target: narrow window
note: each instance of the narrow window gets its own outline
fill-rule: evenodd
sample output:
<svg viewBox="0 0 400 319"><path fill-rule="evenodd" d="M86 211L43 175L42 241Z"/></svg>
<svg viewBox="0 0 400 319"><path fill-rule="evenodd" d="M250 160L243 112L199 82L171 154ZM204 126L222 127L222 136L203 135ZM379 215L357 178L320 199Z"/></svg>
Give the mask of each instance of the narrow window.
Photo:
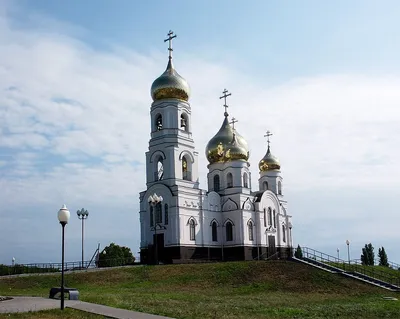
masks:
<svg viewBox="0 0 400 319"><path fill-rule="evenodd" d="M188 163L186 158L185 155L182 159L182 175L184 180L191 180L190 171L188 171Z"/></svg>
<svg viewBox="0 0 400 319"><path fill-rule="evenodd" d="M155 209L156 216L155 220L156 224L161 223L162 223L162 206L161 202L160 202L156 204Z"/></svg>
<svg viewBox="0 0 400 319"><path fill-rule="evenodd" d="M244 173L243 176L243 186L244 188L248 188L248 177L247 173Z"/></svg>
<svg viewBox="0 0 400 319"><path fill-rule="evenodd" d="M228 241L232 241L233 239L233 229L231 221L230 223L229 221L226 225L226 240Z"/></svg>
<svg viewBox="0 0 400 319"><path fill-rule="evenodd" d="M190 229L190 240L195 240L195 225L196 227L194 219L191 219L189 223Z"/></svg>
<svg viewBox="0 0 400 319"><path fill-rule="evenodd" d="M253 241L253 224L250 220L248 224L249 240L252 241Z"/></svg>
<svg viewBox="0 0 400 319"><path fill-rule="evenodd" d="M282 225L282 233L283 234L282 237L283 235L282 239L283 237L283 242L286 242L286 232L285 225Z"/></svg>
<svg viewBox="0 0 400 319"><path fill-rule="evenodd" d="M227 176L227 188L232 188L233 186L233 177L231 173L228 173Z"/></svg>
<svg viewBox="0 0 400 319"><path fill-rule="evenodd" d="M219 175L215 175L214 178L214 190L215 192L219 192L220 190L220 180Z"/></svg>
<svg viewBox="0 0 400 319"><path fill-rule="evenodd" d="M278 194L281 195L282 195L282 186L280 180L278 183Z"/></svg>
<svg viewBox="0 0 400 319"><path fill-rule="evenodd" d="M212 241L214 242L218 241L217 228L217 223L214 221L212 224Z"/></svg>
<svg viewBox="0 0 400 319"><path fill-rule="evenodd" d="M268 209L268 223L271 227L272 225L272 212L270 206Z"/></svg>
<svg viewBox="0 0 400 319"><path fill-rule="evenodd" d="M163 159L160 157L157 163L157 172L155 172L155 181L158 181L163 179Z"/></svg>
<svg viewBox="0 0 400 319"><path fill-rule="evenodd" d="M158 131L162 129L163 127L162 115L160 114L159 113L156 117L156 128Z"/></svg>
<svg viewBox="0 0 400 319"><path fill-rule="evenodd" d="M153 210L153 206L150 206L150 226L153 227L154 225L154 219Z"/></svg>
<svg viewBox="0 0 400 319"><path fill-rule="evenodd" d="M264 190L268 190L268 183L269 182L265 181L264 180L263 187Z"/></svg>
<svg viewBox="0 0 400 319"><path fill-rule="evenodd" d="M164 207L164 221L165 225L168 225L169 218L168 213L169 213L168 210L168 204L165 204Z"/></svg>
<svg viewBox="0 0 400 319"><path fill-rule="evenodd" d="M182 129L187 132L188 130L188 123L187 118L185 114L181 114L181 126L180 124L181 129Z"/></svg>
<svg viewBox="0 0 400 319"><path fill-rule="evenodd" d="M267 227L267 221L266 210L265 207L263 211L264 213L264 227Z"/></svg>
<svg viewBox="0 0 400 319"><path fill-rule="evenodd" d="M276 213L274 208L273 213L273 220L274 228L276 228Z"/></svg>

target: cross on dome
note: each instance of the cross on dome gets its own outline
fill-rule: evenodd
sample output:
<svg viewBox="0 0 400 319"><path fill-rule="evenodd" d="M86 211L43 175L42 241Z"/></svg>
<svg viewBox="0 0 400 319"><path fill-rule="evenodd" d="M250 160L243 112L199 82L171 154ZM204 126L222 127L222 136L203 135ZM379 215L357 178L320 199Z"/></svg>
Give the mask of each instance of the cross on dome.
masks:
<svg viewBox="0 0 400 319"><path fill-rule="evenodd" d="M224 116L226 117L230 116L229 115L227 111L228 105L227 106L226 101L227 97L232 95L231 93L227 94L228 92L225 88L223 92L221 93L225 94L219 98L221 99L224 98L224 103L223 107L225 108Z"/></svg>
<svg viewBox="0 0 400 319"><path fill-rule="evenodd" d="M266 137L267 137L268 149L270 146L270 138L269 137L273 135L269 130L265 133L267 134L263 136Z"/></svg>
<svg viewBox="0 0 400 319"><path fill-rule="evenodd" d="M168 35L168 38L163 41L165 42L169 41L169 48L168 46L169 54L169 59L172 59L172 50L173 52L172 43L172 39L177 37L176 33L174 36L174 32L170 30L167 35Z"/></svg>
<svg viewBox="0 0 400 319"><path fill-rule="evenodd" d="M239 122L237 121L239 120L235 120L237 119L233 117L231 122L228 124L232 124L233 130L235 130L235 123Z"/></svg>

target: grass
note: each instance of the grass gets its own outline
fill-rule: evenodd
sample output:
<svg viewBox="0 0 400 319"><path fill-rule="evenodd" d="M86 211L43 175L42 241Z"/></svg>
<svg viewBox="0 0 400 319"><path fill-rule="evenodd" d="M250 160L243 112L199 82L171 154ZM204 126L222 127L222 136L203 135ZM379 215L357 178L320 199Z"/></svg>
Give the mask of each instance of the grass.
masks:
<svg viewBox="0 0 400 319"><path fill-rule="evenodd" d="M179 318L394 318L398 318L400 311L400 301L383 301L382 296L397 296L396 294L347 278L294 262L282 261L258 262L237 262L205 264L148 266L140 266L106 270L97 272L83 272L66 275L67 286L79 288L81 300L121 308ZM0 278L0 295L31 295L47 297L50 287L59 285L60 276L47 275L10 278Z"/></svg>

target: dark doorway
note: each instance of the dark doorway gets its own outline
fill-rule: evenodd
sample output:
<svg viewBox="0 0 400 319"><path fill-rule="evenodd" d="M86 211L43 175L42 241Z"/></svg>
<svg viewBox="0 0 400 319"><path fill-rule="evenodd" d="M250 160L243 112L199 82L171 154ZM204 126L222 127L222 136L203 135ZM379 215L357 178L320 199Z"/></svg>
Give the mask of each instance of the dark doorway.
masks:
<svg viewBox="0 0 400 319"><path fill-rule="evenodd" d="M165 255L164 238L164 234L162 233L160 234L153 234L154 249L154 258L156 262L165 262Z"/></svg>
<svg viewBox="0 0 400 319"><path fill-rule="evenodd" d="M270 256L276 253L275 236L269 235L268 238L268 255Z"/></svg>

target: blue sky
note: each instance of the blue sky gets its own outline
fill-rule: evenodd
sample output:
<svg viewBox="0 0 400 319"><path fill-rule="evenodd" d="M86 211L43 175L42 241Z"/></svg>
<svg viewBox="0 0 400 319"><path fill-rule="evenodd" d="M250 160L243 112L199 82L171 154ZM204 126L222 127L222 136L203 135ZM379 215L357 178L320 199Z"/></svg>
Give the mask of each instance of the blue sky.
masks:
<svg viewBox="0 0 400 319"><path fill-rule="evenodd" d="M12 256L21 262L59 261L60 241L56 213L64 202L71 208L72 218L67 230L67 260L80 259L80 224L74 212L84 206L90 213L86 229L86 250L88 258L99 242L103 247L112 241L131 247L135 253L139 248L138 193L145 188L144 163L149 131L150 86L153 80L165 70L167 51L163 40L170 28L178 34L174 47L175 66L192 87L193 134L199 153L200 185L205 188L206 163L204 149L207 142L219 128L223 111L218 98L225 87L232 92L230 114L239 119L238 130L250 143L253 190L257 187L257 164L266 151L263 135L267 129L273 131L272 150L281 160L286 196L293 219L295 242L336 255L337 246L344 252L346 239L350 239L352 256L359 257L361 246L371 241L375 247L384 246L391 260L400 262L400 254L396 248L400 218L397 212L400 184L398 167L400 80L399 2L395 1L286 1L200 1L40 1L1 1L0 8L0 138L0 239L3 244L0 253L0 263L10 263Z"/></svg>

